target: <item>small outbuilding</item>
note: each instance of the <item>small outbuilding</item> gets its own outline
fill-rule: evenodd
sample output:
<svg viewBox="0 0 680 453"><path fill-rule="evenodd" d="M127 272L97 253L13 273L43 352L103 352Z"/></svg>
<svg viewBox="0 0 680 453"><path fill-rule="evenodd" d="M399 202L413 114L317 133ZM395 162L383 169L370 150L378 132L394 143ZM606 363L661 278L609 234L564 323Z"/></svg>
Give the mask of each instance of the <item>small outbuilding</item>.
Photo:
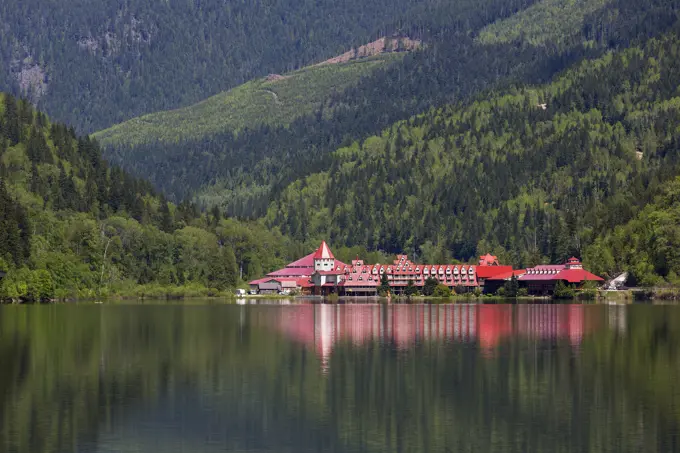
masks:
<svg viewBox="0 0 680 453"><path fill-rule="evenodd" d="M258 286L258 290L259 294L278 294L281 289L281 283L275 280L271 280L269 281L260 283Z"/></svg>

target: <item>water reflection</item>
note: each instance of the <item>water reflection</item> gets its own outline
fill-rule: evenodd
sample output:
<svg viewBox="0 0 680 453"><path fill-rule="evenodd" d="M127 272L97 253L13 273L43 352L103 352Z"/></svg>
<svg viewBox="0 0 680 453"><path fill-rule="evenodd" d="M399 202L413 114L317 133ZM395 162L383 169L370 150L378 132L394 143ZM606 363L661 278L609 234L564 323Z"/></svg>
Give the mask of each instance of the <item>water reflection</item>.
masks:
<svg viewBox="0 0 680 453"><path fill-rule="evenodd" d="M590 316L585 317L586 305L520 305L515 307L508 305L387 305L350 305L293 305L274 311L263 312L257 320L257 324L276 328L287 337L316 351L326 367L335 344L346 340L355 346L374 341L391 344L398 349L408 349L423 341L467 343L477 344L485 355L490 355L504 339L511 337L547 341L568 340L572 346L579 346L584 335L601 327L603 320L598 311L591 310ZM616 308L612 307L609 315L618 329L625 330L625 307Z"/></svg>
<svg viewBox="0 0 680 453"><path fill-rule="evenodd" d="M676 307L639 306L403 306L347 305L232 306L186 305L0 307L0 452L178 452L182 451L341 452L626 452L679 451L680 389L676 382L680 369L680 309Z"/></svg>

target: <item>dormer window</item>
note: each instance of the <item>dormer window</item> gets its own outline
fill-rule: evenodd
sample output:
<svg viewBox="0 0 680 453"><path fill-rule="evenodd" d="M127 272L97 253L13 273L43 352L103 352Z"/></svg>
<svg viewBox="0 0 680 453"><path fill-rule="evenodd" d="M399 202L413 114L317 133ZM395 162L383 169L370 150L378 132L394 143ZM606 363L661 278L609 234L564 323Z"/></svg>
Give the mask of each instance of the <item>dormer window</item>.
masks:
<svg viewBox="0 0 680 453"><path fill-rule="evenodd" d="M383 268L380 269L380 274L384 274L385 273L385 269Z"/></svg>
<svg viewBox="0 0 680 453"><path fill-rule="evenodd" d="M429 274L429 269L425 268L423 272L425 274Z"/></svg>
<svg viewBox="0 0 680 453"><path fill-rule="evenodd" d="M418 267L416 267L415 272L418 273L420 272L420 268Z"/></svg>

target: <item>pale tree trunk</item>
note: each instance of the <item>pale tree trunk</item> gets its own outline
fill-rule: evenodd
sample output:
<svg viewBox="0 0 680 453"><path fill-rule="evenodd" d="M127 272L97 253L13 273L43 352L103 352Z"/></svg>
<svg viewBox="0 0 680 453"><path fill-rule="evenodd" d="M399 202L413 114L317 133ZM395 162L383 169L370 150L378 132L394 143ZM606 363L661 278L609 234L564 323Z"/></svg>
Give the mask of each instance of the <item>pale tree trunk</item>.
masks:
<svg viewBox="0 0 680 453"><path fill-rule="evenodd" d="M105 248L103 256L103 260L101 269L99 286L98 291L100 293L101 289L105 267L108 249L111 241L112 240L111 238L107 238L107 242ZM102 232L102 237L106 237L103 232L103 229Z"/></svg>

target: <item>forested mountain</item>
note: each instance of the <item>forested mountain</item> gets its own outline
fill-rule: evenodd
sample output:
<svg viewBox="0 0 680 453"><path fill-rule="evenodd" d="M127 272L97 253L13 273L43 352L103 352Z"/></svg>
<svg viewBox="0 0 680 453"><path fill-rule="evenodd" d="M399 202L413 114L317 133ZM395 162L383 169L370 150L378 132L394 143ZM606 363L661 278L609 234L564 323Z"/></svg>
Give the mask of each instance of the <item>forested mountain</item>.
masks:
<svg viewBox="0 0 680 453"><path fill-rule="evenodd" d="M120 161L144 159L135 149L140 145L150 145L161 150L166 145L171 145L189 140L198 140L222 133L236 133L261 126L287 126L297 118L322 110L328 116L335 107L330 103L332 95L354 84L373 71L400 59L401 53L389 52L372 58L358 59L340 64L313 65L284 75L272 74L246 83L226 92L216 95L201 102L184 108L144 115L96 133L92 135L102 146L118 150L114 157ZM130 153L121 153L128 148Z"/></svg>
<svg viewBox="0 0 680 453"><path fill-rule="evenodd" d="M91 132L141 114L190 104L259 76L289 71L333 56L397 30L405 23L416 24L419 17L428 17L447 7L438 0L378 0L370 2L355 0L320 0L316 1L276 0L251 1L217 0L188 1L182 0L153 1L137 0L5 0L0 3L0 90L24 95L54 118L72 125L80 132Z"/></svg>
<svg viewBox="0 0 680 453"><path fill-rule="evenodd" d="M132 177L117 167L108 165L102 158L99 148L88 137L77 137L72 128L50 122L43 113L35 111L27 101L18 101L10 95L0 95L0 271L7 271L6 277L0 281L0 299L38 299L75 296L153 294L157 295L218 292L237 285L240 279L259 276L308 250L255 222L244 223L223 218L219 211L203 215L190 203L174 205L155 193L148 183Z"/></svg>
<svg viewBox="0 0 680 453"><path fill-rule="evenodd" d="M545 83L558 73L580 61L598 58L608 51L640 43L667 30L677 19L679 2L662 0L643 2L620 0L590 2L558 0L529 1L517 0L465 1L442 4L437 11L413 17L400 31L424 42L424 49L406 56L399 62L372 72L357 83L331 96L324 104L324 108L297 118L288 126L257 126L235 133L229 132L179 140L172 144L152 142L132 147L116 147L106 151L112 160L135 174L148 176L153 184L169 196L178 199L194 196L205 206L219 205L231 215L239 217L258 217L264 214L272 198L276 198L283 187L305 175L330 169L329 154L338 148L380 132L395 122L425 111L432 106L442 106L453 102L464 103L493 90L499 91L529 83Z"/></svg>
<svg viewBox="0 0 680 453"><path fill-rule="evenodd" d="M630 269L639 281L677 280L680 270L674 250L677 245L676 192L670 192L658 204L641 211L667 183L680 174L680 92L680 28L677 24L672 31L657 39L589 61L585 61L547 85L510 90L507 94L496 94L468 105L451 105L396 124L382 133L334 152L331 168L291 184L270 208L267 218L270 225L280 226L283 233L300 239L321 235L336 244L358 244L373 249L414 253L430 261L445 262L453 257L466 260L489 251L520 267L543 262L559 262L570 255L585 256L603 275ZM615 227L630 220L634 222L610 235ZM647 216L656 221L644 224ZM645 236L636 239L642 228ZM619 250L630 246L626 254Z"/></svg>

